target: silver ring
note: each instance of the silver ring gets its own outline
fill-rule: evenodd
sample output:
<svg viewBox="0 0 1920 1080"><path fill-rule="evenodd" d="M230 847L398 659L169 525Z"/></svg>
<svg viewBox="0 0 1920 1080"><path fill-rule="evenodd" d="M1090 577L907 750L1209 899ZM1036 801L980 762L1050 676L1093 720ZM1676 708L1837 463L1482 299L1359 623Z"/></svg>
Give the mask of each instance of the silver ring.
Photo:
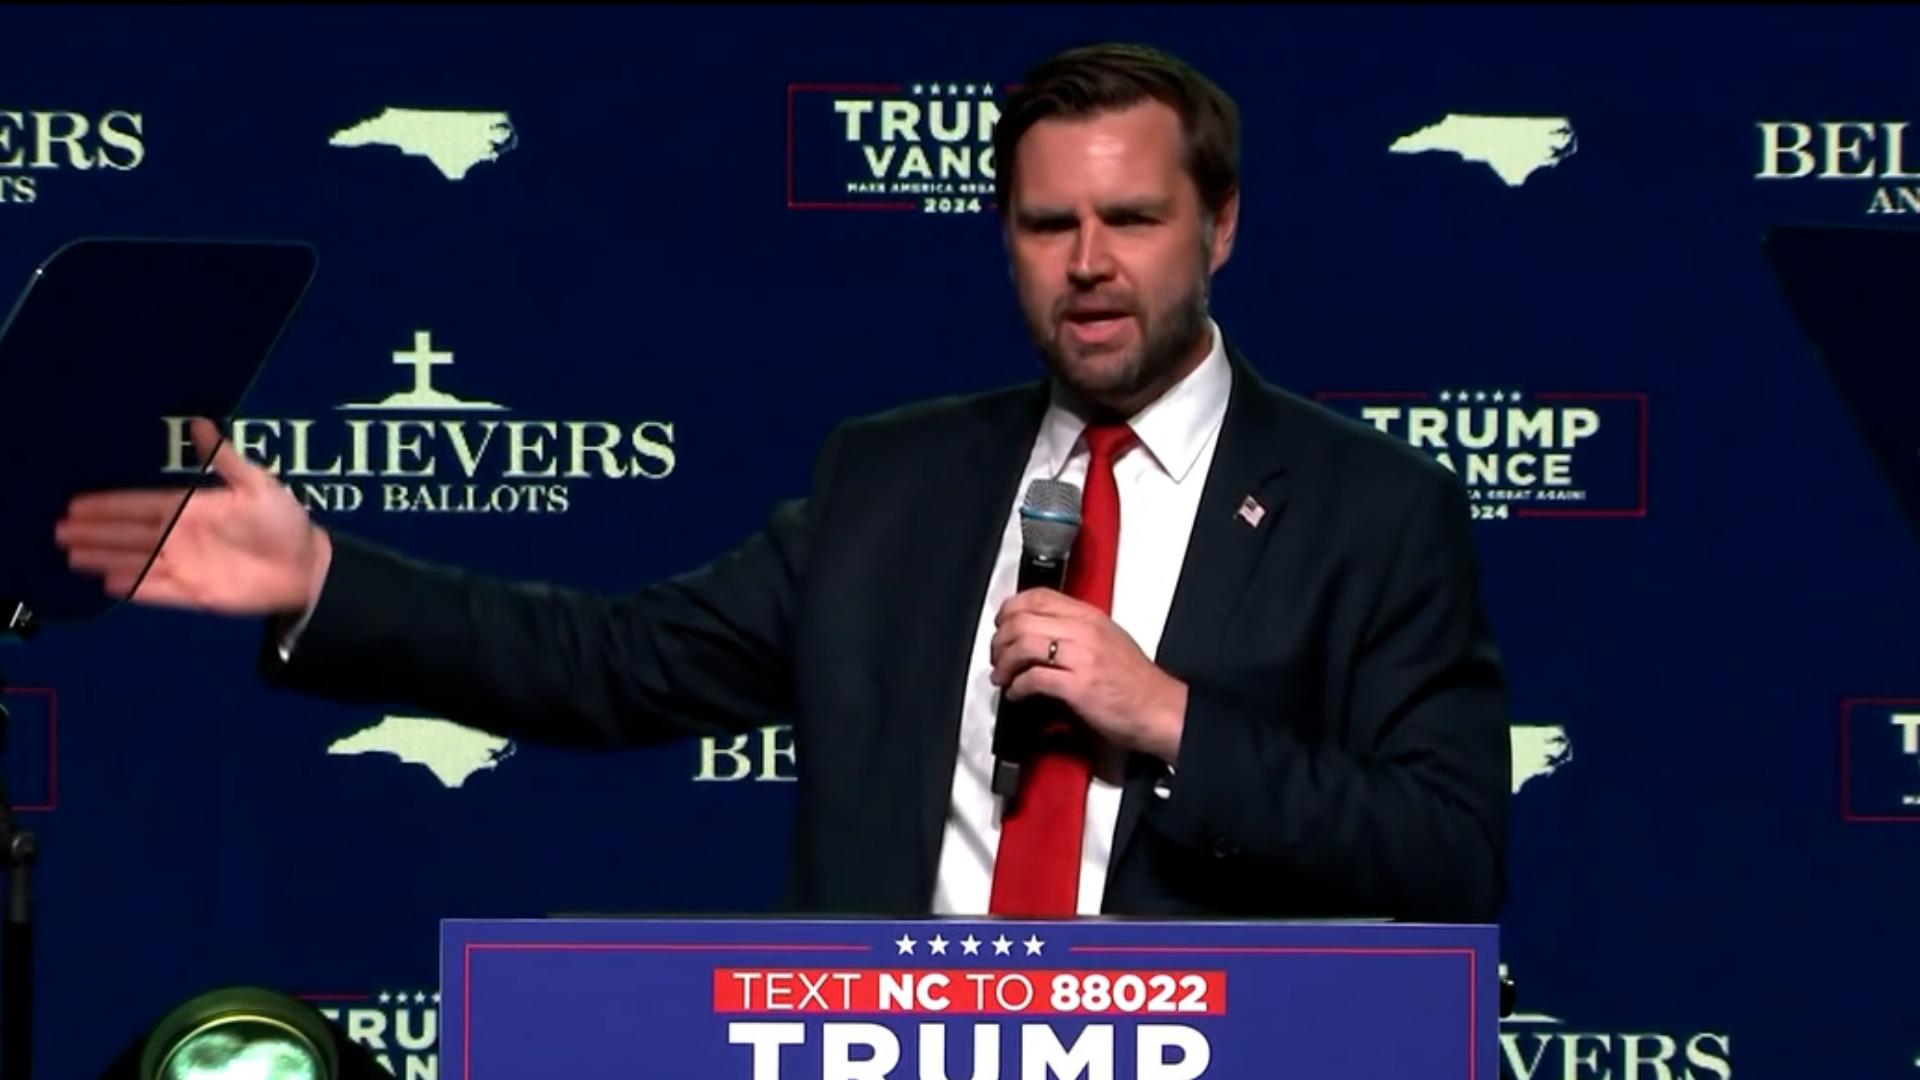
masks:
<svg viewBox="0 0 1920 1080"><path fill-rule="evenodd" d="M1059 643L1057 639L1050 640L1046 661L1049 666L1055 666L1059 645Z"/></svg>

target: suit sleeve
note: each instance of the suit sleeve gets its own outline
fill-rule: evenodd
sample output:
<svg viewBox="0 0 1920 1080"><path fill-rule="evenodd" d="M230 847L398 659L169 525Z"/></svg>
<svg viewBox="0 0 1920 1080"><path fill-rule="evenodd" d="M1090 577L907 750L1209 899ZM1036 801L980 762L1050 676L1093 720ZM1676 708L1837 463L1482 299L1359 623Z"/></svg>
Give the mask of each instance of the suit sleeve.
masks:
<svg viewBox="0 0 1920 1080"><path fill-rule="evenodd" d="M789 714L792 705L791 636L816 513L839 439L837 432L820 455L811 498L780 504L762 531L704 567L615 598L545 583L506 581L410 558L355 538L336 534L329 576L288 660L281 659L282 627L268 626L258 660L269 684L336 700L404 702L466 726L536 742L576 746L643 745L685 736L745 730Z"/></svg>
<svg viewBox="0 0 1920 1080"><path fill-rule="evenodd" d="M1482 608L1469 515L1463 491L1448 477L1423 486L1358 647L1344 735L1310 745L1284 717L1200 685L1190 686L1188 710L1169 798L1151 801L1148 820L1161 834L1221 865L1240 867L1251 890L1274 889L1276 881L1304 884L1352 917L1382 916L1412 921L1491 922L1504 902L1511 751L1505 687L1498 654Z"/></svg>

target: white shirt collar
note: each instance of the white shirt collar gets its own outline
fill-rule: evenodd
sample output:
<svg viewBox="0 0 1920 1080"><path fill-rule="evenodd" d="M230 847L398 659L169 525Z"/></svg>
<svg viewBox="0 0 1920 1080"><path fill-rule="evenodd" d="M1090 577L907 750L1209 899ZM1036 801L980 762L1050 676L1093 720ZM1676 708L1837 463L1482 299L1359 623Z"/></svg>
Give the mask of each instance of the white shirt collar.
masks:
<svg viewBox="0 0 1920 1080"><path fill-rule="evenodd" d="M1127 421L1156 462L1177 482L1183 481L1222 421L1230 393L1232 379L1219 326L1211 319L1207 320L1212 346L1203 361L1186 377ZM1043 419L1038 438L1039 456L1049 476L1058 476L1077 448L1086 422L1059 402L1056 396Z"/></svg>

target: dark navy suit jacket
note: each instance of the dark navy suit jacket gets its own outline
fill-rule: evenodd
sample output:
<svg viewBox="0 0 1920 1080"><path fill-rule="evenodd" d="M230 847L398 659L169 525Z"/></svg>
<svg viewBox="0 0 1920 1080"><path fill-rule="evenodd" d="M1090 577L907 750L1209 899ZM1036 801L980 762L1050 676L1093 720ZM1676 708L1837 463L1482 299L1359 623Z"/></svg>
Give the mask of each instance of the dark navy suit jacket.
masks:
<svg viewBox="0 0 1920 1080"><path fill-rule="evenodd" d="M337 535L330 577L289 664L280 662L271 626L260 659L265 677L279 685L347 701L405 701L466 725L549 744L622 746L793 721L798 781L791 906L796 912L906 916L929 913L957 749L965 671L999 538L1048 399L1044 383L916 405L841 425L824 444L807 497L779 506L762 532L697 571L618 597L482 577ZM1230 341L1231 397L1156 661L1191 688L1174 776L1148 756L1132 759L1104 898L1107 913L1170 916L1391 918L1430 921L1495 921L1505 896L1510 763L1504 677L1482 606L1468 506L1454 475L1404 443L1261 381ZM1266 508L1256 527L1236 513L1249 494Z"/></svg>

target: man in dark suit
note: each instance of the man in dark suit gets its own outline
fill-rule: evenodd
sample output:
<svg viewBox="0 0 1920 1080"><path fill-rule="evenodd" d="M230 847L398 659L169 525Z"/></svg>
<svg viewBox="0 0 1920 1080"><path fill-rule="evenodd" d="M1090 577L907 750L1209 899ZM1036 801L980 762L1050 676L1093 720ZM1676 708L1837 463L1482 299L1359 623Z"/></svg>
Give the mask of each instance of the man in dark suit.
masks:
<svg viewBox="0 0 1920 1080"><path fill-rule="evenodd" d="M1043 384L922 404L841 425L826 442L805 497L777 508L762 533L703 568L616 599L430 565L314 526L284 488L197 423L195 438L229 486L195 495L146 578L137 576L175 496L117 492L78 499L56 533L74 565L140 601L271 617L260 663L275 684L345 700L403 700L468 725L539 742L624 746L793 718L799 783L793 906L808 913L1313 916L1492 921L1505 898L1509 749L1503 678L1483 612L1466 500L1451 473L1403 444L1263 382L1207 312L1208 283L1230 255L1238 222L1238 115L1230 99L1183 63L1147 48L1108 46L1069 51L1037 67L1010 98L995 134L1000 206L1021 309L1053 377ZM1017 592L1022 497L1034 480L1062 480L1084 493L1065 584ZM1010 801L994 790L994 731L1001 700L1058 703Z"/></svg>

